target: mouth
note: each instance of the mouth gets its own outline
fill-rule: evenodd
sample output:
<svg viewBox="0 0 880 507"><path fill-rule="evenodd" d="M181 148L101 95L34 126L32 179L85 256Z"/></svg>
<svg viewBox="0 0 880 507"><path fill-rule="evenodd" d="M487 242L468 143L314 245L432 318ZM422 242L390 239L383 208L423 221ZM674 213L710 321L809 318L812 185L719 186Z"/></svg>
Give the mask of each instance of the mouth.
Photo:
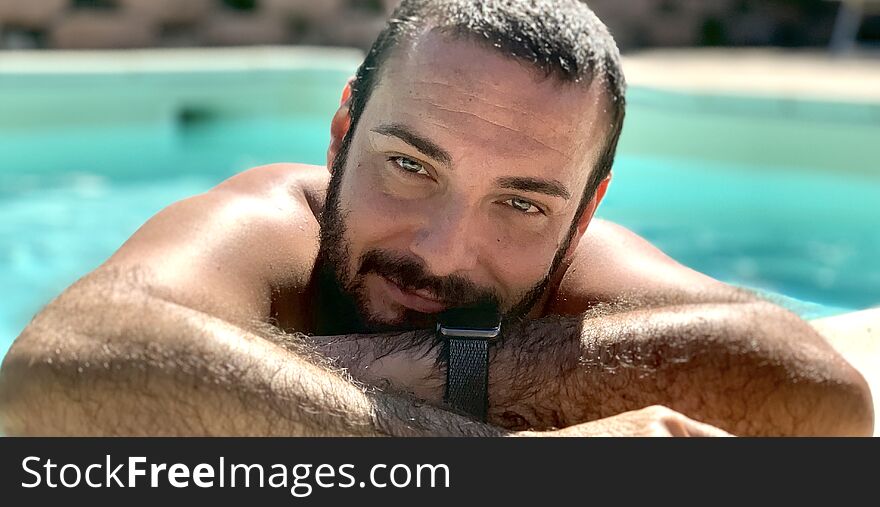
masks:
<svg viewBox="0 0 880 507"><path fill-rule="evenodd" d="M396 283L382 276L378 276L387 293L393 301L406 308L422 313L429 314L433 314L441 312L446 309L448 305L434 296L430 291L423 289L413 291L405 289Z"/></svg>

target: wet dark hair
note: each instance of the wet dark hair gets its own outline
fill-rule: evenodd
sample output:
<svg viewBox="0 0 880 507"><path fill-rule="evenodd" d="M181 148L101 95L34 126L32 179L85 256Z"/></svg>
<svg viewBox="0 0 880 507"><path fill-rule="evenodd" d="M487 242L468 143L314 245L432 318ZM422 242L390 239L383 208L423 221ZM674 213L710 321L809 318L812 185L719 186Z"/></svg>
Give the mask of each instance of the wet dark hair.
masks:
<svg viewBox="0 0 880 507"><path fill-rule="evenodd" d="M619 51L609 31L584 2L577 0L403 0L395 11L369 51L353 82L350 108L351 126L339 154L346 157L356 127L381 76L382 67L394 50L426 31L437 31L455 37L466 38L528 63L561 82L590 84L597 81L603 88L608 109L610 124L604 148L587 184L576 218L580 216L601 182L611 171L625 114L625 82L620 63Z"/></svg>

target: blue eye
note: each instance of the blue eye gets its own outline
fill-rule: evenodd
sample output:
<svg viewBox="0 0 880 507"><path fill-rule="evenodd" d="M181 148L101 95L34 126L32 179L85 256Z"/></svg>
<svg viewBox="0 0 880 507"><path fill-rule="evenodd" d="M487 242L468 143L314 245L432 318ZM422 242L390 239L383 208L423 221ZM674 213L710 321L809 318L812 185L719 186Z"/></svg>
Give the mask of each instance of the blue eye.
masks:
<svg viewBox="0 0 880 507"><path fill-rule="evenodd" d="M411 159L406 157L392 157L390 160L392 161L399 167L405 171L410 173L423 175L428 176L429 174L423 165Z"/></svg>
<svg viewBox="0 0 880 507"><path fill-rule="evenodd" d="M543 213L543 210L542 210L529 201L523 199L517 198L508 199L508 200L504 202L515 210L522 213L528 214Z"/></svg>

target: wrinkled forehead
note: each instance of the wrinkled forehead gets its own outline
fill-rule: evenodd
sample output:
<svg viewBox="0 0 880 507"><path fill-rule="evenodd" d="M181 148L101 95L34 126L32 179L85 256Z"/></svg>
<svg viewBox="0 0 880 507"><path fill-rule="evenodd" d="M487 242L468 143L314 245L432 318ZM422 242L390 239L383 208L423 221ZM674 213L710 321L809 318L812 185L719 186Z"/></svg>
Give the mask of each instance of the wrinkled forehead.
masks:
<svg viewBox="0 0 880 507"><path fill-rule="evenodd" d="M371 123L383 122L400 123L416 128L429 129L455 146L447 147L454 157L465 157L475 149L484 157L489 156L515 160L541 160L558 166L563 164L581 169L592 167L604 145L610 122L607 101L599 83L576 83L564 82L524 62L472 41L430 31L411 43L400 47L389 57L366 111Z"/></svg>

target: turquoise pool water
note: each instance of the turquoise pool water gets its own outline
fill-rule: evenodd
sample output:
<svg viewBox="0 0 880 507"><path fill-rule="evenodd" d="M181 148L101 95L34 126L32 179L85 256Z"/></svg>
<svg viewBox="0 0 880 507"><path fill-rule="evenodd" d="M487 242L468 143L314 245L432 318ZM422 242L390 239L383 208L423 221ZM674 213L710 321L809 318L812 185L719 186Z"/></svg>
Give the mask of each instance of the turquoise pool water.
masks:
<svg viewBox="0 0 880 507"><path fill-rule="evenodd" d="M808 318L880 305L880 180L877 170L878 159L853 154L844 161L823 155L801 159L823 136L823 128L834 135L844 123L857 136L871 137L880 132L880 115L859 119L833 114L824 120L789 118L794 129L777 135L794 136L803 129L811 130L789 165L780 153L743 153L734 145L767 125L767 114L734 115L719 109L684 114L674 98L658 109L657 94L635 90L612 187L598 215L620 222L648 238L677 260L722 280L780 295L785 303ZM102 115L90 109L69 121L0 121L0 358L36 311L65 287L103 261L148 218L169 203L206 190L236 172L258 164L282 161L324 163L329 118L335 109L337 92L349 72L306 74L310 92L290 94L290 85L303 77L289 76L253 95L257 108L238 107L218 112L210 105L225 99L151 108L142 103L130 116L120 107L108 107L115 115ZM729 142L713 137L716 150L707 149L703 128L687 126L702 122L723 127ZM78 86L75 92L97 103L116 100ZM273 91L289 94L274 107L263 107ZM699 156L686 156L689 138ZM165 93L181 85L162 80ZM239 79L239 91L255 80ZM31 98L50 92L30 89ZM231 102L248 104L238 93ZM838 170L826 167L836 160ZM662 136L677 136L663 143ZM52 112L39 109L48 119ZM672 149L676 141L685 148Z"/></svg>

